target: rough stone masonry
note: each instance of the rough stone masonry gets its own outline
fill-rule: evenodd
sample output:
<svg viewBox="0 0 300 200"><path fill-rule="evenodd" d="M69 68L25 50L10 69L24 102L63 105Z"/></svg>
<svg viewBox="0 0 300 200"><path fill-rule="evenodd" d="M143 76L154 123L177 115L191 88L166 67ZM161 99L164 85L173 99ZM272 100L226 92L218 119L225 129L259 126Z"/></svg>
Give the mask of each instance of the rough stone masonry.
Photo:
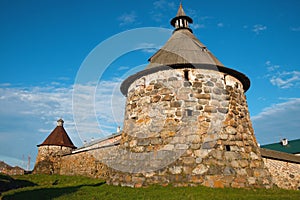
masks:
<svg viewBox="0 0 300 200"><path fill-rule="evenodd" d="M111 168L108 184L137 187L153 184L184 186L201 184L212 187L272 187L271 177L262 160L253 131L249 115L247 104L242 85L239 80L222 72L203 69L169 69L144 76L131 84L127 97L125 117L121 143L115 153L110 153L109 158L104 158ZM188 72L188 80L184 77ZM141 81L146 84L141 85Z"/></svg>

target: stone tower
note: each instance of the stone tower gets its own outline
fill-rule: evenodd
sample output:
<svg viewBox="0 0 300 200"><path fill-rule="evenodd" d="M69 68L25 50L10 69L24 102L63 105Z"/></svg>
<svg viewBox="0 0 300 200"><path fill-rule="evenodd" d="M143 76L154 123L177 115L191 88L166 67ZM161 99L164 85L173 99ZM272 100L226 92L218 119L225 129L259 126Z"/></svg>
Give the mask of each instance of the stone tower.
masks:
<svg viewBox="0 0 300 200"><path fill-rule="evenodd" d="M38 153L33 173L44 174L55 174L59 173L60 165L60 157L65 154L71 153L73 151L72 150L76 149L68 135L63 126L64 121L60 118L57 122L57 126L56 127L50 134L42 144L38 145Z"/></svg>
<svg viewBox="0 0 300 200"><path fill-rule="evenodd" d="M137 187L153 184L171 184L176 186L199 185L214 187L272 187L271 177L264 165L254 134L248 110L245 93L250 87L250 82L247 76L233 69L225 67L194 35L188 24L194 21L184 13L181 3L176 17L171 20L171 25L175 27L173 34L163 47L159 50L149 59L150 63L144 70L127 78L121 85L121 91L127 98L125 110L124 124L121 142L118 152L111 156L115 158L108 162L112 169L109 184Z"/></svg>

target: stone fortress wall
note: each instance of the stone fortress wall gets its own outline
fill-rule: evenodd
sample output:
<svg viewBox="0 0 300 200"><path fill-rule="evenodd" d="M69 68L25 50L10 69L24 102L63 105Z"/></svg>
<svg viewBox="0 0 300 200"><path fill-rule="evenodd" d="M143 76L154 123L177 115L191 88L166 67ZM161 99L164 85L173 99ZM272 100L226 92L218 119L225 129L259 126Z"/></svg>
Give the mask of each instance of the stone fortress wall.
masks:
<svg viewBox="0 0 300 200"><path fill-rule="evenodd" d="M261 148L262 157L266 167L267 167L272 176L273 181L277 186L281 188L286 189L300 190L300 158L299 154L293 155L294 154L285 153L277 151Z"/></svg>
<svg viewBox="0 0 300 200"><path fill-rule="evenodd" d="M88 146L72 151L69 147L43 146L39 147L39 156L37 162L46 163L35 168L35 173L41 173L69 175L82 175L97 178L105 179L109 184L133 187L141 187L153 184L160 184L164 185L171 184L175 186L202 185L213 187L271 187L273 183L281 188L290 189L299 189L300 164L296 162L281 161L277 159L267 158L262 159L260 150L255 139L248 112L247 104L241 85L237 79L215 71L203 71L203 69L188 69L188 77L185 77L185 70L179 69L158 72L139 79L133 83L127 98L124 128L121 135L114 136ZM142 155L133 162L133 156ZM131 152L125 156L124 152ZM134 131L135 135L129 134ZM133 129L139 127L138 131ZM52 167L45 167L47 164ZM170 152L180 152L174 154Z"/></svg>
<svg viewBox="0 0 300 200"><path fill-rule="evenodd" d="M51 172L51 173L65 175L79 175L107 180L110 172L109 168L104 164L99 161L96 157L103 156L107 154L114 149L119 148L116 146L111 147L96 148L71 154L67 154L60 157L56 162L57 169ZM299 190L300 186L300 162L292 162L280 160L278 159L266 158L262 152L262 155L265 166L271 174L273 183L280 188L287 189ZM50 172L47 167L40 171L34 171L37 173L50 174ZM129 181L132 177L128 175L123 178ZM144 179L140 178L134 178L137 183ZM214 184L216 185L208 185L214 187L222 187L222 185ZM137 184L130 186L134 187L138 187L143 185Z"/></svg>
<svg viewBox="0 0 300 200"><path fill-rule="evenodd" d="M300 190L300 164L291 162L278 160L266 158L263 158L265 164L269 171L272 175L273 181L277 186L281 188L286 189Z"/></svg>
<svg viewBox="0 0 300 200"><path fill-rule="evenodd" d="M93 153L97 153L98 156L107 153L109 153L109 148L105 148L105 149L92 150L71 154L67 155L61 158L60 165L60 170L59 174L72 176L75 175L80 175L94 178L98 178L106 180L109 176L108 171L108 167L93 156Z"/></svg>

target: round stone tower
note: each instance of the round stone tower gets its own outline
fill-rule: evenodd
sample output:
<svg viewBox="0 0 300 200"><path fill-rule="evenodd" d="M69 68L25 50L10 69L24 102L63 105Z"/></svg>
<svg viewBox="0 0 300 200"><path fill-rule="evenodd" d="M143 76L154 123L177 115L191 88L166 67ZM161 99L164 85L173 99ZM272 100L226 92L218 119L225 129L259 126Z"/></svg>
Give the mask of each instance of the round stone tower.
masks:
<svg viewBox="0 0 300 200"><path fill-rule="evenodd" d="M60 159L62 155L70 153L75 149L76 149L68 135L63 126L64 121L60 118L57 122L57 126L56 127L50 134L42 144L38 145L38 154L36 160L35 166L33 172L39 174L55 174L59 173L60 165Z"/></svg>
<svg viewBox="0 0 300 200"><path fill-rule="evenodd" d="M112 168L109 184L117 184L136 187L145 186L152 184L171 184L177 186L197 185L201 184L212 187L272 187L271 177L264 165L254 134L248 110L245 93L250 87L250 82L247 76L235 70L225 67L194 35L188 24L194 21L185 14L181 4L177 14L171 21L171 25L176 27L171 37L162 48L149 59L150 63L144 70L127 78L121 85L121 92L127 97L123 130L121 142L118 152L110 156L113 158L109 164Z"/></svg>

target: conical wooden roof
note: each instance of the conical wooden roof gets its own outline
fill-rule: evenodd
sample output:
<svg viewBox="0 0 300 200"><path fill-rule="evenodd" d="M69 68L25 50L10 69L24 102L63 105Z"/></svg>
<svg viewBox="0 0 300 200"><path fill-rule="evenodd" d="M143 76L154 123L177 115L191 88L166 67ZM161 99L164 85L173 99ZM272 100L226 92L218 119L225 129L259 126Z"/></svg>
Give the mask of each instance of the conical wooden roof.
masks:
<svg viewBox="0 0 300 200"><path fill-rule="evenodd" d="M224 67L224 65L207 49L205 45L204 45L187 29L180 29L175 31L171 37L161 49L159 50L149 59L150 63L146 68L147 69L155 67L159 65L167 65L190 64L206 64L214 66L219 66Z"/></svg>
<svg viewBox="0 0 300 200"><path fill-rule="evenodd" d="M148 61L151 62L146 66L145 70L139 72L129 77L122 83L120 88L122 93L126 96L128 91L129 86L136 80L148 74L155 73L159 71L168 70L175 68L197 68L218 71L228 74L238 79L243 85L244 92L248 90L250 86L250 81L248 77L242 73L230 68L225 67L207 48L207 47L198 40L195 36L192 31L189 27L189 23L194 22L191 18L187 16L183 10L181 3L180 5L177 14L171 21L171 25L175 27L172 35L162 48L157 51Z"/></svg>
<svg viewBox="0 0 300 200"><path fill-rule="evenodd" d="M57 121L57 126L50 134L45 140L42 144L36 146L39 146L52 145L59 146L70 147L74 149L76 148L72 142L70 138L65 130L63 126L63 120L61 119Z"/></svg>

